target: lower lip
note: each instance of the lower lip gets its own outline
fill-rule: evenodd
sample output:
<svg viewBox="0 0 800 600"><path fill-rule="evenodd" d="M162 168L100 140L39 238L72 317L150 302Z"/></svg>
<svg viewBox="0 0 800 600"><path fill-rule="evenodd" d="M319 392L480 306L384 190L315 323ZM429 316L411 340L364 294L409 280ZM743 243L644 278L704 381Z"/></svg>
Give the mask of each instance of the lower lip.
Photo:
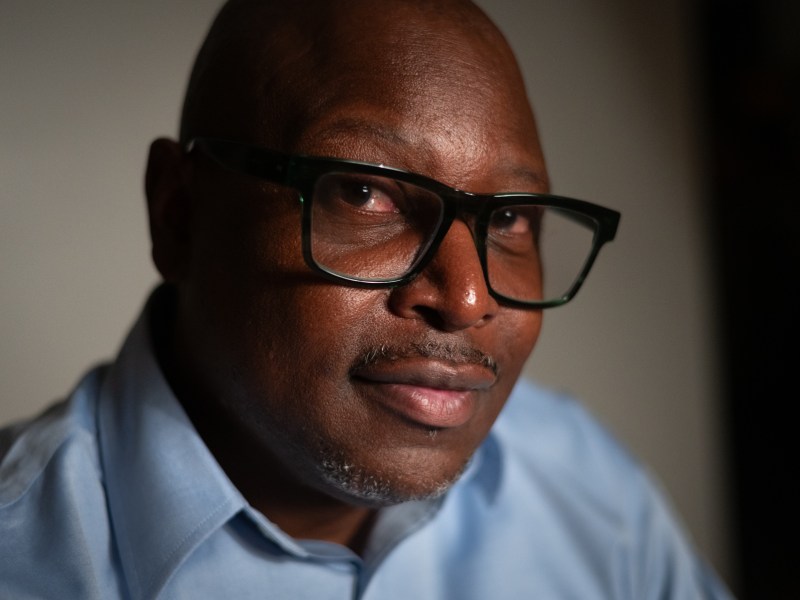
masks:
<svg viewBox="0 0 800 600"><path fill-rule="evenodd" d="M467 423L474 413L476 406L475 392L467 390L449 390L425 387L407 384L368 382L377 388L379 402L394 412L420 425L436 428L452 428L461 426Z"/></svg>

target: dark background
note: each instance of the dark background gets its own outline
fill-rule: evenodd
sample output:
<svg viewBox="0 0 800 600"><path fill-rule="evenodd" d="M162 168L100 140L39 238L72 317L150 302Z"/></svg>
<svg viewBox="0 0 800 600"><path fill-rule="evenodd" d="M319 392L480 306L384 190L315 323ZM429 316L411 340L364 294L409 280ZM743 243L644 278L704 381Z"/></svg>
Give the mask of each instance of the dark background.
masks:
<svg viewBox="0 0 800 600"><path fill-rule="evenodd" d="M789 0L707 0L701 21L704 87L707 92L706 115L709 126L707 152L712 186L708 208L710 222L716 225L716 266L723 348L726 399L735 517L739 554L733 567L739 581L741 598L781 600L800 599L800 531L797 514L800 507L796 445L800 433L795 415L798 396L794 383L798 361L798 277L800 273L800 195L797 190L800 173L800 2Z"/></svg>

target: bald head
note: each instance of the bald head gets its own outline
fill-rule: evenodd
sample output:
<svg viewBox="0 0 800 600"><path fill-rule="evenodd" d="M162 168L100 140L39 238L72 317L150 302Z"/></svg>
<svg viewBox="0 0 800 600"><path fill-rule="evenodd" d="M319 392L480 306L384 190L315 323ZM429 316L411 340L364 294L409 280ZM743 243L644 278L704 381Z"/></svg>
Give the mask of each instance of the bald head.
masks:
<svg viewBox="0 0 800 600"><path fill-rule="evenodd" d="M396 122L386 124L395 134L409 136L422 111L440 114L443 132L450 127L443 121L458 114L460 119L487 118L483 106L496 103L506 107L503 126L527 130L533 139L535 131L523 84L513 56L501 33L479 8L466 0L353 0L346 3L321 0L281 1L259 0L232 0L220 11L197 58L187 92L181 123L181 140L186 141L197 134L246 140L285 150L303 150L304 136L323 134L307 131L306 125L344 101L354 104L381 103ZM339 125L358 127L357 123Z"/></svg>

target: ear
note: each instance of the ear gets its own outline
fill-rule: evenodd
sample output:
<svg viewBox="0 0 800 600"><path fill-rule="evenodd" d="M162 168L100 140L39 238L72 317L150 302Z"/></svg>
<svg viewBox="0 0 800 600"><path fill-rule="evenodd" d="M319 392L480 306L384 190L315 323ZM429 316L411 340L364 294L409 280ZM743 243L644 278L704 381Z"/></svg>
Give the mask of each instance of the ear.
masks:
<svg viewBox="0 0 800 600"><path fill-rule="evenodd" d="M191 204L186 183L186 155L178 142L164 138L158 138L150 146L145 179L145 191L147 200L153 260L158 271L167 282L176 283L183 277L187 270L190 257L190 245L189 224L191 212Z"/></svg>

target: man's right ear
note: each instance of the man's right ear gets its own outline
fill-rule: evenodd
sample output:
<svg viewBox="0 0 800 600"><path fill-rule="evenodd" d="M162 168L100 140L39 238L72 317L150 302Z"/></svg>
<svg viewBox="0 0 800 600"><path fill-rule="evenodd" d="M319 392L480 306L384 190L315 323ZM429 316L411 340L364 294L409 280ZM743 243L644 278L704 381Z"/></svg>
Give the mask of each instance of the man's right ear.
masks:
<svg viewBox="0 0 800 600"><path fill-rule="evenodd" d="M188 191L188 169L187 156L178 142L164 138L158 138L150 146L145 179L145 191L147 200L153 260L157 269L165 281L175 283L181 279L187 270L190 258L190 228L191 206Z"/></svg>

